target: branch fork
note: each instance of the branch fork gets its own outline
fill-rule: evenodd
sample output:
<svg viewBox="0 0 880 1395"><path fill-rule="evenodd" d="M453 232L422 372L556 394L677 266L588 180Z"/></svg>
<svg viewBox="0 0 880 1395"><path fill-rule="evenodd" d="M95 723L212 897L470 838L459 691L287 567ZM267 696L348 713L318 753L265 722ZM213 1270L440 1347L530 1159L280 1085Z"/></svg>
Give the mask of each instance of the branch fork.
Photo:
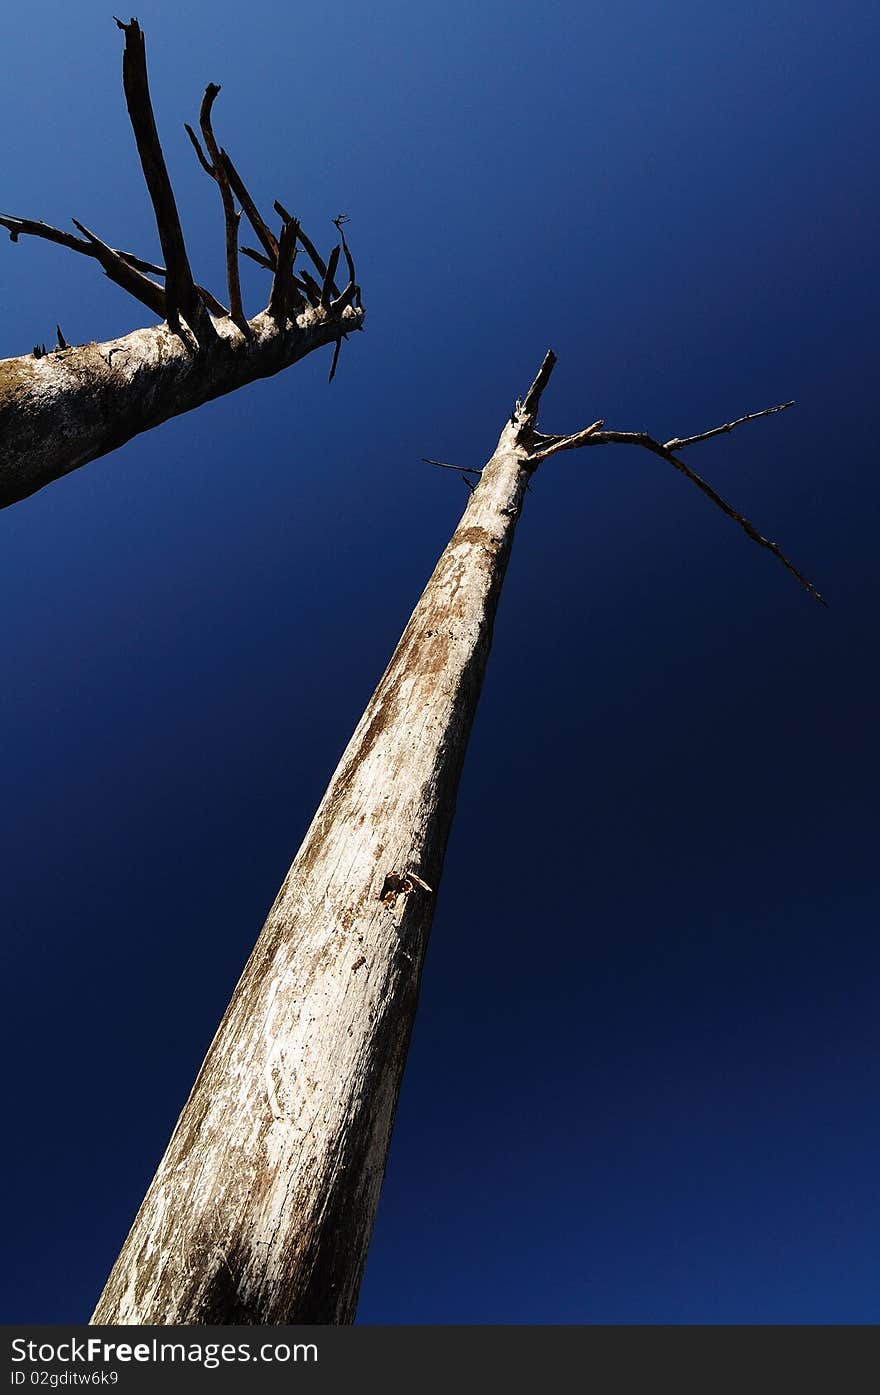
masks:
<svg viewBox="0 0 880 1395"><path fill-rule="evenodd" d="M552 456L562 451L598 445L617 444L636 446L646 449L675 468L701 490L726 516L730 518L756 543L773 554L819 604L827 607L827 602L810 580L795 567L776 542L766 538L748 518L724 500L711 485L682 461L675 452L732 431L742 425L786 410L796 404L791 401L746 414L731 421L694 435L672 438L664 443L645 432L606 430L602 418L578 432L565 435L545 433L537 429L538 408L557 360L554 352L548 351L525 398L517 402L511 415L509 427L515 448L522 453L525 465L531 470Z"/></svg>

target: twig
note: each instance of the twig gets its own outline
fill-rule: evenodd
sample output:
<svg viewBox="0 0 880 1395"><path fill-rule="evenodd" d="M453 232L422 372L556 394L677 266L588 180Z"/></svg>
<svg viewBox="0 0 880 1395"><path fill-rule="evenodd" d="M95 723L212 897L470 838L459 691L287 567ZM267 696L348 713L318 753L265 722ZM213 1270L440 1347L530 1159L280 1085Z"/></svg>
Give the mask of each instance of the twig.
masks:
<svg viewBox="0 0 880 1395"><path fill-rule="evenodd" d="M246 337L250 335L250 329L243 310L238 259L238 232L240 213L236 212L228 175L220 157L220 151L212 128L211 115L213 104L221 89L219 85L211 83L206 88L200 111L200 125L210 165L210 174L217 184L220 193L224 216L227 282L229 293L231 318Z"/></svg>
<svg viewBox="0 0 880 1395"><path fill-rule="evenodd" d="M109 278L150 308L161 318L168 319L167 292L139 271L75 218L71 220L85 237L93 255L102 266Z"/></svg>
<svg viewBox="0 0 880 1395"><path fill-rule="evenodd" d="M333 221L340 235L342 248L349 274L349 281L332 306L334 312L340 314L348 305L353 304L359 295L359 288L356 282L356 273L354 261L344 233L344 224L349 221L347 215L340 214Z"/></svg>
<svg viewBox="0 0 880 1395"><path fill-rule="evenodd" d="M300 268L299 274L305 287L308 298L311 304L316 307L320 305L321 301L321 288L315 280L305 268Z"/></svg>
<svg viewBox="0 0 880 1395"><path fill-rule="evenodd" d="M748 518L730 505L706 481L672 453L667 446L643 432L622 432L598 430L589 427L586 432L577 434L583 438L577 443L585 446L611 444L635 445L646 449L671 464L693 483L724 513L739 525L748 536L760 546L770 551L797 579L807 592L826 608L828 603L817 589L791 562L775 542L764 537ZM564 438L566 444L559 448L568 448L576 441L576 437ZM539 460L556 451L551 450L537 455Z"/></svg>
<svg viewBox="0 0 880 1395"><path fill-rule="evenodd" d="M300 229L299 240L306 253L312 261L322 280L327 276L327 266L310 239ZM276 200L274 205L275 210L283 220L288 220L291 216L280 202ZM331 285L331 290L335 297L340 293L335 285Z"/></svg>
<svg viewBox="0 0 880 1395"><path fill-rule="evenodd" d="M795 405L794 399L782 404L745 415L732 421L702 433L685 438L674 438L665 443L665 449L672 451L682 449L686 447L732 431L742 424L781 412Z"/></svg>
<svg viewBox="0 0 880 1395"><path fill-rule="evenodd" d="M644 432L605 431L601 419L582 431L566 436L539 433L532 428L525 438L529 449L528 460L535 465L559 451L597 445L612 444L635 445L646 449L673 466L701 490L723 513L734 521L755 542L772 553L816 601L827 607L827 602L818 590L791 562L775 542L764 537L748 518L724 500L717 491L673 453L672 447L681 448L730 431L741 424L787 409L793 401L739 418L700 434L684 438L676 438L664 444ZM546 385L555 360L549 352L526 398L514 414L513 421L526 417L526 426L534 419L541 393Z"/></svg>
<svg viewBox="0 0 880 1395"><path fill-rule="evenodd" d="M1 215L0 224L8 230L12 241L17 242L20 235L31 235L57 244L98 261L109 278L151 309L161 319L165 318L165 291L141 272L147 270L164 274L162 270L129 254L110 247L74 219L75 225L85 234L85 240L40 221L24 219Z"/></svg>
<svg viewBox="0 0 880 1395"><path fill-rule="evenodd" d="M348 269L350 281L353 282L356 280L356 274L354 262L343 230L344 224L350 221L347 215L341 214L332 220L340 235L342 246Z"/></svg>
<svg viewBox="0 0 880 1395"><path fill-rule="evenodd" d="M335 246L332 251L328 262L321 289L320 300L321 308L330 309L332 294L335 294L334 278L340 255L340 246Z"/></svg>
<svg viewBox="0 0 880 1395"><path fill-rule="evenodd" d="M342 334L335 342L331 366L328 379L328 383L332 383L335 376L339 359L342 339Z"/></svg>
<svg viewBox="0 0 880 1395"><path fill-rule="evenodd" d="M339 314L358 298L360 289L358 285L350 280L337 299L332 302L331 309L334 314Z"/></svg>
<svg viewBox="0 0 880 1395"><path fill-rule="evenodd" d="M437 467L455 471L465 474L482 474L482 469L474 467L463 467L453 464L446 463L432 458L422 457L422 461Z"/></svg>
<svg viewBox="0 0 880 1395"><path fill-rule="evenodd" d="M269 261L270 269L274 270L277 260L279 245L274 235L261 216L241 177L225 149L221 148L220 159L233 193L238 200L253 230L264 249Z"/></svg>
<svg viewBox="0 0 880 1395"><path fill-rule="evenodd" d="M583 430L568 436L543 436L536 432L534 437L544 448L536 452L530 452L530 459L536 464L561 451L579 448L590 443L590 438L604 426L604 421L601 418Z"/></svg>
<svg viewBox="0 0 880 1395"><path fill-rule="evenodd" d="M239 250L245 255L254 261L263 268L274 272L277 260L273 260L252 248L241 246Z"/></svg>
<svg viewBox="0 0 880 1395"><path fill-rule="evenodd" d="M193 129L188 123L184 123L184 128L189 137L194 149L199 162L204 171L213 179L215 177L214 172L214 167L207 158Z"/></svg>

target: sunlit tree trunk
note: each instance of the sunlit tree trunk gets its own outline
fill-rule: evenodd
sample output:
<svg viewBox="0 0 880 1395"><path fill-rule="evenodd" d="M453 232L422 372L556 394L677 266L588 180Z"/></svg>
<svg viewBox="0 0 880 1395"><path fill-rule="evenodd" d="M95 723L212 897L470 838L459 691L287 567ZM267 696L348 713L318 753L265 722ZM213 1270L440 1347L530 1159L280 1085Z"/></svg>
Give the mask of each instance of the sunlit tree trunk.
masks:
<svg viewBox="0 0 880 1395"><path fill-rule="evenodd" d="M268 917L92 1320L103 1323L344 1323L352 1320L379 1194L462 764L489 653L494 617L532 463L527 443L538 398L513 414L349 744Z"/></svg>
<svg viewBox="0 0 880 1395"><path fill-rule="evenodd" d="M537 407L555 361L549 353L525 399L516 406L453 534L345 751L266 922L92 1319L107 1324L344 1323L352 1321L379 1195L462 765L489 654L494 618L527 483L539 463L561 450L606 443L639 444L675 466L793 572L786 558L672 453L776 408L664 445L643 433L605 432L601 421L567 437L537 431Z"/></svg>

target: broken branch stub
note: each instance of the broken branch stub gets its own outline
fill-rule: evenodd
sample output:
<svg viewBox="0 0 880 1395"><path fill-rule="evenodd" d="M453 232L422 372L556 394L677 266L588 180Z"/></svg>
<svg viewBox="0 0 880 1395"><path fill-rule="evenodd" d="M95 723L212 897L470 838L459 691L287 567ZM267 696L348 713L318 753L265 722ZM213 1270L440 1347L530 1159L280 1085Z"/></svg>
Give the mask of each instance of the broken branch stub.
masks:
<svg viewBox="0 0 880 1395"><path fill-rule="evenodd" d="M232 160L215 138L212 116L219 85L209 83L202 101L199 122L204 146L190 125L185 127L202 168L218 185L223 213L229 307L194 279L175 198L159 138L149 90L144 36L137 20L115 20L124 35L123 82L126 103L162 249L164 266L111 246L82 223L74 221L81 237L41 221L0 214L13 244L23 236L40 238L97 261L109 278L164 322L102 345L59 343L57 348L43 352L0 361L0 508L15 502L161 422L256 379L276 374L324 344L333 347L332 378L342 336L362 326L364 312L350 249L336 219L342 241L326 263L297 221L277 203L283 222L279 238L267 226ZM250 320L243 308L238 259L240 249L273 273L269 303ZM296 243L300 243L321 277L292 275ZM242 213L254 229L262 251L237 247ZM334 277L342 250L351 278L340 296Z"/></svg>

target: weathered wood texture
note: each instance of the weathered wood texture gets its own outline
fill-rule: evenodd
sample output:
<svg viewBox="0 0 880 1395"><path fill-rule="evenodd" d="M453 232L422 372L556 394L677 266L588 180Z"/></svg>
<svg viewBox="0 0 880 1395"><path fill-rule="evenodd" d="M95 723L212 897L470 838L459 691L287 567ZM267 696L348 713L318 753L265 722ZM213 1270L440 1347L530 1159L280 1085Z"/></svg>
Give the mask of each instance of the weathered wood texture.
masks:
<svg viewBox="0 0 880 1395"><path fill-rule="evenodd" d="M602 420L569 436L538 432L537 410L556 358L549 353L522 404L518 403L358 725L271 911L92 1319L107 1324L343 1323L352 1321L378 1199L460 773L490 648L494 618L528 479L540 463L560 451L611 443L645 445L714 495L665 445L643 434L602 431ZM716 499L758 542L775 549L743 518ZM671 443L683 447L717 434L718 429Z"/></svg>
<svg viewBox="0 0 880 1395"><path fill-rule="evenodd" d="M198 352L166 324L137 330L113 341L65 348L37 358L29 355L0 361L0 507L8 506L167 420L255 380L274 375L362 324L363 309L349 305L336 314L311 305L279 325L266 311L251 319L247 336L227 317L214 319L212 336Z"/></svg>
<svg viewBox="0 0 880 1395"><path fill-rule="evenodd" d="M531 465L521 435L524 418L515 414L438 563L335 773L263 929L93 1317L94 1323L344 1323L352 1320L378 1199L461 768L490 648L494 616ZM409 871L431 888L393 889Z"/></svg>
<svg viewBox="0 0 880 1395"><path fill-rule="evenodd" d="M363 312L354 261L343 230L344 215L333 219L341 241L325 262L296 219L276 203L283 224L279 241L267 227L234 164L215 139L210 113L220 87L208 84L199 120L209 155L205 155L191 126L186 127L201 165L221 188L230 310L194 280L150 99L144 35L137 21L115 20L125 35L122 85L165 261L164 268L112 247L74 218L80 237L40 221L0 213L0 223L15 244L22 236L40 238L97 261L107 276L165 322L108 342L69 346L58 327L58 348L46 354L45 346L35 346L32 354L0 361L0 508L10 505L160 423L255 380L282 371L319 347L334 343L330 377L335 373L342 338L362 325ZM238 264L238 226L244 212L265 249L263 253L248 252L274 275L266 310L248 321L243 312ZM298 242L323 279L319 287L307 273L292 274ZM333 277L343 252L350 277L341 294Z"/></svg>

